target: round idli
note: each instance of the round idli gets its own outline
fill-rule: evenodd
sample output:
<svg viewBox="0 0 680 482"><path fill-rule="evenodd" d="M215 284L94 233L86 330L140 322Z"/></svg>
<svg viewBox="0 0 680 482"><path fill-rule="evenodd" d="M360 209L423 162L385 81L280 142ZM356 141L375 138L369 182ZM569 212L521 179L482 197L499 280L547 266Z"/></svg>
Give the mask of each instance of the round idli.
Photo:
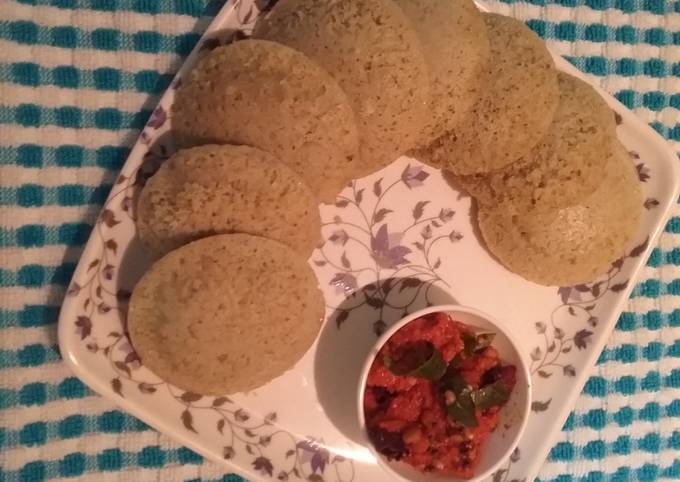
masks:
<svg viewBox="0 0 680 482"><path fill-rule="evenodd" d="M543 41L519 20L487 12L483 16L490 45L490 54L486 71L481 77L483 91L466 120L455 129L437 139L420 154L422 160L436 167L449 168L455 175L468 175L487 172L505 167L528 153L542 139L553 119L559 99L556 72L552 58Z"/></svg>
<svg viewBox="0 0 680 482"><path fill-rule="evenodd" d="M522 208L533 208L537 210L550 210L578 203L594 191L600 185L615 138L615 125L611 110L602 98L592 86L568 74L560 72L558 76L560 100L554 120L544 138L522 159L506 168L485 174L460 177L461 184L482 204L510 203Z"/></svg>
<svg viewBox="0 0 680 482"><path fill-rule="evenodd" d="M418 146L425 146L447 132L453 130L467 117L478 97L483 84L480 80L487 65L490 51L486 28L482 15L472 0L394 0L411 21L419 38L430 75L430 115L427 119Z"/></svg>
<svg viewBox="0 0 680 482"><path fill-rule="evenodd" d="M362 158L368 174L383 167L416 145L429 115L429 75L418 37L406 16L391 0L320 1L316 0L279 0L271 12L256 24L253 36L282 43L303 52L329 72L346 92L357 115L362 146Z"/></svg>
<svg viewBox="0 0 680 482"><path fill-rule="evenodd" d="M179 151L168 159L147 183L141 193L137 209L137 226L140 239L156 258L187 243L206 236L238 232L262 236L281 242L308 257L320 240L320 220L315 195L298 175L267 152L247 146L207 145Z"/></svg>
<svg viewBox="0 0 680 482"><path fill-rule="evenodd" d="M324 313L324 301L314 275L305 258L286 246L273 240L242 234L230 234L204 238L173 251L155 263L135 287L129 304L128 327L132 343L143 364L164 380L184 390L205 395L219 395L247 391L263 385L288 370L303 356L317 336Z"/></svg>
<svg viewBox="0 0 680 482"><path fill-rule="evenodd" d="M184 147L203 144L244 144L260 148L273 154L299 174L322 201L332 201L340 190L351 180L363 172L359 151L359 143L355 115L344 92L329 74L303 54L283 45L261 40L243 40L213 50L200 60L179 88L173 106L172 126L180 145Z"/></svg>
<svg viewBox="0 0 680 482"><path fill-rule="evenodd" d="M547 212L536 212L532 210L517 210L508 205L480 206L478 216L480 230L490 252L510 270L531 281L546 285L570 286L591 281L609 270L613 262L626 254L626 250L638 228L642 213L643 200L637 172L629 154L621 144L616 141L599 188L578 204Z"/></svg>

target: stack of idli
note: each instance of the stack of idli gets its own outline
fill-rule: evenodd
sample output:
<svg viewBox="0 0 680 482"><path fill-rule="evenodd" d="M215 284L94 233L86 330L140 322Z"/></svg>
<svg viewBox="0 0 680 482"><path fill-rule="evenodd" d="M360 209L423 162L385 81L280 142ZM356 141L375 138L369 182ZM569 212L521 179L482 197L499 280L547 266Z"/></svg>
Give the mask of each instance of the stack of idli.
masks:
<svg viewBox="0 0 680 482"><path fill-rule="evenodd" d="M519 20L480 12L470 0L281 0L256 24L252 37L205 51L177 89L171 111L172 128L179 151L169 158L141 191L136 211L138 236L155 262L139 283L132 294L128 323L132 341L144 364L159 376L185 390L206 394L224 394L255 389L292 368L316 340L325 304L307 260L320 239L319 203L331 202L354 179L376 172L405 152L449 173L477 200L479 228L488 249L505 267L529 280L548 285L568 285L589 281L606 272L625 251L639 224L642 202L636 171L624 147L618 142L612 112L596 91L586 83L556 70L545 44Z"/></svg>

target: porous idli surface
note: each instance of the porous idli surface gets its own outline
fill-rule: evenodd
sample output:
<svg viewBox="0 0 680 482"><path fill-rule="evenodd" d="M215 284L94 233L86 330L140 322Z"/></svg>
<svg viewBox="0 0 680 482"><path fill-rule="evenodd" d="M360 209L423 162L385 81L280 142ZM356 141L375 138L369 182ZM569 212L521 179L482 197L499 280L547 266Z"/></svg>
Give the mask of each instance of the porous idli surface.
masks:
<svg viewBox="0 0 680 482"><path fill-rule="evenodd" d="M280 242L308 257L320 240L320 219L315 195L296 173L272 155L259 149L247 146L219 145L206 145L179 151L168 159L147 183L141 193L137 210L137 222L138 234L142 242L156 258L194 240L215 234L244 233L266 237Z"/></svg>
<svg viewBox="0 0 680 482"><path fill-rule="evenodd" d="M592 86L568 74L560 72L558 76L560 101L553 123L540 143L519 161L505 168L490 173L473 176L465 176L460 179L466 190L483 204L511 203L518 207L550 210L578 203L593 192L601 183L612 148L616 139L614 119L607 104Z"/></svg>
<svg viewBox="0 0 680 482"><path fill-rule="evenodd" d="M204 144L245 144L271 152L301 176L323 201L332 201L340 190L351 180L363 172L359 151L359 144L354 112L345 94L335 80L317 64L301 53L291 48L272 42L257 40L243 40L213 50L200 60L178 89L173 106L172 126L180 145L186 147Z"/></svg>
<svg viewBox="0 0 680 482"><path fill-rule="evenodd" d="M569 286L592 281L609 270L613 262L626 254L626 250L638 229L642 213L643 200L637 172L629 154L621 144L616 141L600 185L592 194L575 205L548 212L538 212L531 210L517 210L508 205L480 206L478 214L479 227L489 251L510 270L531 281L545 285Z"/></svg>
<svg viewBox="0 0 680 482"><path fill-rule="evenodd" d="M392 0L280 0L269 13L256 24L253 36L282 43L303 52L329 72L346 92L357 115L362 145L362 159L366 168L366 174L383 167L416 145L429 116L429 76L426 62L416 33L407 17Z"/></svg>
<svg viewBox="0 0 680 482"><path fill-rule="evenodd" d="M454 130L469 114L480 93L483 84L480 80L489 60L490 48L483 17L472 0L394 0L411 21L421 43L422 49L430 73L430 115L427 119L419 143L419 147L425 146L447 132Z"/></svg>
<svg viewBox="0 0 680 482"><path fill-rule="evenodd" d="M285 245L269 239L243 234L213 236L196 241L171 252L153 265L135 287L129 304L128 327L132 343L143 364L162 379L184 390L205 395L217 395L248 391L258 387L289 370L306 352L317 336L324 311L324 301L313 272L303 257Z"/></svg>
<svg viewBox="0 0 680 482"><path fill-rule="evenodd" d="M485 82L482 92L467 119L456 128L435 140L421 155L422 160L435 166L447 168L457 175L467 175L490 172L509 165L529 152L546 133L553 119L559 100L556 71L551 56L542 40L525 25L516 19L486 12L483 16L490 45L490 54L486 72L479 80Z"/></svg>

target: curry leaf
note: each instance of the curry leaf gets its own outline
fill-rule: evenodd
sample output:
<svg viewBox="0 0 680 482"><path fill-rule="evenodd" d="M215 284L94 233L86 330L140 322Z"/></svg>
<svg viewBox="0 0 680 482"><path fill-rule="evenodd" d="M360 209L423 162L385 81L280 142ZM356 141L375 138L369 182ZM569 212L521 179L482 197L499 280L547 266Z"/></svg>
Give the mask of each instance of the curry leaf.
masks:
<svg viewBox="0 0 680 482"><path fill-rule="evenodd" d="M384 360L385 365L393 374L401 376L407 376L432 380L437 380L441 378L446 371L447 365L440 352L428 341L414 342L404 346L404 350L410 350L404 356L396 360L386 356Z"/></svg>
<svg viewBox="0 0 680 482"><path fill-rule="evenodd" d="M477 409L484 410L496 406L502 405L507 402L510 396L510 393L504 384L500 380L483 387L470 393L471 398Z"/></svg>

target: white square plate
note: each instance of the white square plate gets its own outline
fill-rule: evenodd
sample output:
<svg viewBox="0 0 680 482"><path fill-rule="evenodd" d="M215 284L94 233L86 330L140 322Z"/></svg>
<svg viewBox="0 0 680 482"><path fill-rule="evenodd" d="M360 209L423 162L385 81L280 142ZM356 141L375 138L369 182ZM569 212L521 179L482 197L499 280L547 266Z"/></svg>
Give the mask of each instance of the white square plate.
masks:
<svg viewBox="0 0 680 482"><path fill-rule="evenodd" d="M390 480L358 438L350 408L354 406L354 381L366 353L375 340L374 331L427 304L452 301L478 308L516 327L533 374L534 397L531 418L521 443L493 480L533 480L607 340L633 288L636 277L652 249L677 198L680 178L676 156L662 138L617 101L600 91L619 116L618 136L634 156L646 200L642 226L630 251L604 278L576 287L542 287L504 270L481 246L470 220L470 199L449 186L438 171L404 156L388 167L356 182L342 192L334 206L321 206L324 244L310 258L328 304L327 321L315 345L291 371L251 393L215 398L186 393L162 381L145 369L125 336L126 299L148 263L136 238L134 218L135 198L147 178L172 151L170 108L178 82L191 66L198 53L237 31L250 31L265 1L239 0L227 2L156 108L126 163L104 207L75 272L60 314L59 341L62 355L72 369L88 386L155 428L210 459L247 478L338 482L361 481L377 482ZM583 79L582 74L558 56L556 66Z"/></svg>

